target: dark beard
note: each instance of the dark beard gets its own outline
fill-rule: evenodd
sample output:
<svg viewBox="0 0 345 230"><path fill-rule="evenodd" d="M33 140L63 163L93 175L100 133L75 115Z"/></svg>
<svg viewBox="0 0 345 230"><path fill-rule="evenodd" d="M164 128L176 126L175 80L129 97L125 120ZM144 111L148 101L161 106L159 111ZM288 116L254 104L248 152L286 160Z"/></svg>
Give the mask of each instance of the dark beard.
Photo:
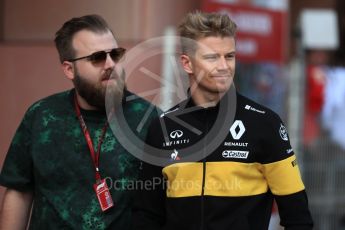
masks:
<svg viewBox="0 0 345 230"><path fill-rule="evenodd" d="M105 101L106 91L110 91L112 96L114 96L118 102L122 101L123 92L124 88L124 79L116 76L117 80L116 78L117 83L115 87L113 84L108 84L108 86L103 88L102 84L92 84L86 80L82 77L80 75L76 69L75 73L75 77L73 81L74 85L75 88L81 97L85 99L88 104L99 109L105 110Z"/></svg>

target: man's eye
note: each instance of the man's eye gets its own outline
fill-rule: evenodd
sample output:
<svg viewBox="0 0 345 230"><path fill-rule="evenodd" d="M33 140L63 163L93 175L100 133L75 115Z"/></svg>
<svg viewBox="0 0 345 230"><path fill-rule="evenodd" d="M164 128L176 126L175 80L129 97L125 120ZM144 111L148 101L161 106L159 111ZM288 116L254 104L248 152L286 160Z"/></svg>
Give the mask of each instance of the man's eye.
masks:
<svg viewBox="0 0 345 230"><path fill-rule="evenodd" d="M205 56L204 58L207 60L216 60L217 58L217 56Z"/></svg>
<svg viewBox="0 0 345 230"><path fill-rule="evenodd" d="M225 58L229 60L230 60L236 57L235 56L234 54L228 54L230 55L226 55Z"/></svg>

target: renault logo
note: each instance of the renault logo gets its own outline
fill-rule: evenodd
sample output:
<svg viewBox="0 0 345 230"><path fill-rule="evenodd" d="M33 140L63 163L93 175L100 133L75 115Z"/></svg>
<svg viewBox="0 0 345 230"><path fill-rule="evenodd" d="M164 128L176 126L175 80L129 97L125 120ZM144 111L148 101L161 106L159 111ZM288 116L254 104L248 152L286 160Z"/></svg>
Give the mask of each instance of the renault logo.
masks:
<svg viewBox="0 0 345 230"><path fill-rule="evenodd" d="M175 130L174 132L173 130L170 134L170 137L174 139L177 138L179 138L183 136L183 132L180 130Z"/></svg>
<svg viewBox="0 0 345 230"><path fill-rule="evenodd" d="M233 138L233 139L237 140L241 138L245 131L245 128L242 121L240 120L236 120L233 124L230 129L230 132Z"/></svg>

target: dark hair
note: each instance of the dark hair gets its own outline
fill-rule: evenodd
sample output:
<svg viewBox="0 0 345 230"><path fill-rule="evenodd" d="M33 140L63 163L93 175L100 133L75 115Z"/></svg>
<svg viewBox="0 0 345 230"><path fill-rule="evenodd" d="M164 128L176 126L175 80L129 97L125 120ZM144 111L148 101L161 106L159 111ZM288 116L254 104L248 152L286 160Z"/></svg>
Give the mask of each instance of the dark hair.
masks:
<svg viewBox="0 0 345 230"><path fill-rule="evenodd" d="M61 28L56 32L54 41L56 47L59 54L61 64L63 61L75 58L75 51L72 45L73 36L78 32L82 30L88 30L97 33L104 33L109 31L111 32L110 28L106 22L101 16L97 15L85 15L85 16L73 18L65 22Z"/></svg>
<svg viewBox="0 0 345 230"><path fill-rule="evenodd" d="M235 37L237 26L229 17L229 16L225 14L215 13L208 13L196 11L187 14L187 15L179 26L179 33L182 38L181 42L182 46L182 51L185 53L189 53L191 50L194 54L195 48L191 43L195 43L191 41L188 42L189 39L193 40L197 40L201 38L212 36L231 37ZM186 37L188 39L182 39Z"/></svg>

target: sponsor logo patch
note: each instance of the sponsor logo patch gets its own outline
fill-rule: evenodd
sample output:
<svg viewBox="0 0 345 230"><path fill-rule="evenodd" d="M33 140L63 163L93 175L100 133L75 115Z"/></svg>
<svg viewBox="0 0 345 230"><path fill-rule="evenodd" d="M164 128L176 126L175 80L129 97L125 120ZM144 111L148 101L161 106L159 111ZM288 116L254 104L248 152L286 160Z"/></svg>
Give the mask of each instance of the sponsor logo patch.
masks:
<svg viewBox="0 0 345 230"><path fill-rule="evenodd" d="M232 146L243 147L247 147L248 146L248 142L224 142L224 146Z"/></svg>
<svg viewBox="0 0 345 230"><path fill-rule="evenodd" d="M288 141L288 134L286 129L284 125L282 124L281 123L279 130L280 137L285 141Z"/></svg>
<svg viewBox="0 0 345 230"><path fill-rule="evenodd" d="M291 162L291 163L294 168L297 164L297 159L296 159Z"/></svg>
<svg viewBox="0 0 345 230"><path fill-rule="evenodd" d="M173 153L171 153L171 160L173 161L180 160L180 157L178 156L178 152L175 148Z"/></svg>
<svg viewBox="0 0 345 230"><path fill-rule="evenodd" d="M249 105L246 105L245 108L247 110L249 110L263 114L267 113L266 112L261 110L259 110Z"/></svg>
<svg viewBox="0 0 345 230"><path fill-rule="evenodd" d="M190 142L189 138L181 138L185 135L184 134L182 130L175 130L171 132L170 132L169 136L171 139L166 142L163 142L162 146L165 147L179 145L186 144Z"/></svg>
<svg viewBox="0 0 345 230"><path fill-rule="evenodd" d="M292 148L285 151L287 152L285 153L289 154L293 152L293 149Z"/></svg>
<svg viewBox="0 0 345 230"><path fill-rule="evenodd" d="M230 150L225 150L224 152L223 150L222 156L225 158L232 158L243 159L247 159L249 152L250 151L246 151Z"/></svg>
<svg viewBox="0 0 345 230"><path fill-rule="evenodd" d="M242 121L240 120L236 120L232 125L229 131L230 131L231 135L232 135L233 139L238 140L241 138L245 131L246 130L244 126Z"/></svg>
<svg viewBox="0 0 345 230"><path fill-rule="evenodd" d="M165 142L163 143L163 147L172 146L185 144L189 143L189 139L181 139L183 140L178 140Z"/></svg>
<svg viewBox="0 0 345 230"><path fill-rule="evenodd" d="M179 138L183 136L183 131L179 130L175 130L170 133L170 137L173 139Z"/></svg>

